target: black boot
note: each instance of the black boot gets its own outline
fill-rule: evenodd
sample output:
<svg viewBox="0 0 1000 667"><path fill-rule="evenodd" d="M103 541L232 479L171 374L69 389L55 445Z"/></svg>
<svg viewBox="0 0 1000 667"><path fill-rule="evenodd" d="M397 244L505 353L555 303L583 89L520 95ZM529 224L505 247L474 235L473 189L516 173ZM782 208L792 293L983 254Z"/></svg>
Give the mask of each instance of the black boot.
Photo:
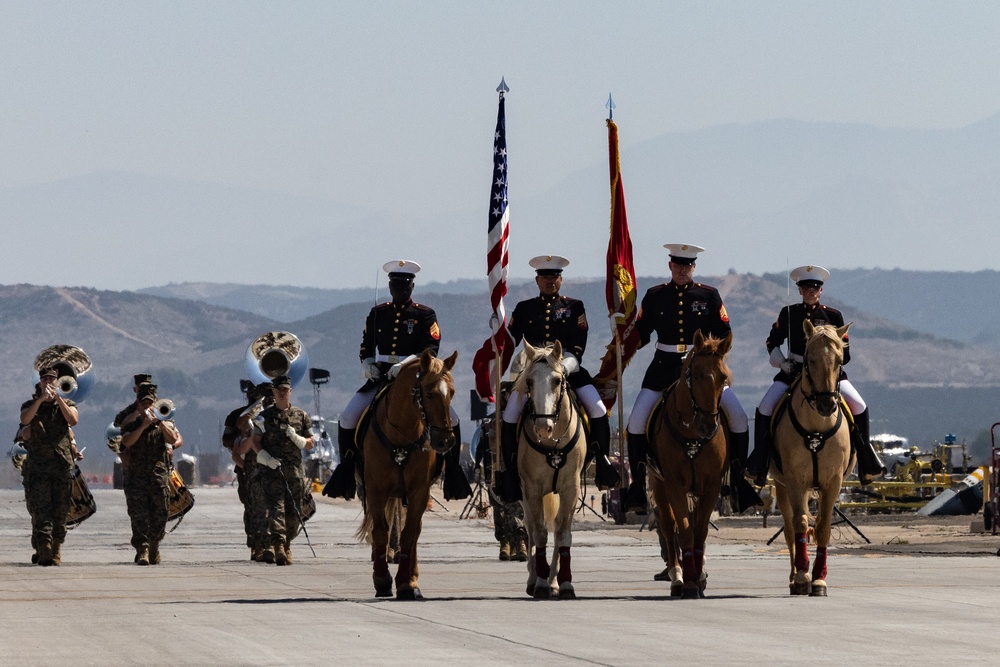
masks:
<svg viewBox="0 0 1000 667"><path fill-rule="evenodd" d="M870 432L869 413L867 409L859 414L853 416L855 427L852 437L857 455L857 466L859 482L863 485L870 484L874 478L884 475L886 470L882 462L870 442Z"/></svg>
<svg viewBox="0 0 1000 667"><path fill-rule="evenodd" d="M763 504L757 492L744 476L744 472L749 448L749 432L731 432L728 441L730 449L729 455L730 465L730 491L733 508L739 514L751 507Z"/></svg>
<svg viewBox="0 0 1000 667"><path fill-rule="evenodd" d="M461 454L462 446L460 426L456 423L453 429L456 444L444 455L445 461L443 484L443 491L445 500L460 500L472 496L472 490L461 464Z"/></svg>
<svg viewBox="0 0 1000 667"><path fill-rule="evenodd" d="M648 506L646 491L646 470L649 448L648 439L645 434L634 434L630 432L627 435L627 442L629 461L629 466L632 480L627 492L625 502L625 510L635 512L639 514L645 514Z"/></svg>
<svg viewBox="0 0 1000 667"><path fill-rule="evenodd" d="M620 476L611 463L608 457L610 450L610 430L609 417L605 416L590 419L591 445L595 451L596 459L595 483L600 491L612 488L617 488L620 483Z"/></svg>
<svg viewBox="0 0 1000 667"><path fill-rule="evenodd" d="M517 425L501 421L501 456L505 464L505 470L498 474L499 495L504 502L510 503L522 500L522 496L517 459L518 442L517 437Z"/></svg>
<svg viewBox="0 0 1000 667"><path fill-rule="evenodd" d="M761 487L765 486L772 458L773 437L770 431L771 416L762 415L758 409L755 414L754 427L755 431L754 442L754 449L748 458L746 469L748 473L754 476L754 485Z"/></svg>
<svg viewBox="0 0 1000 667"><path fill-rule="evenodd" d="M354 442L356 429L348 429L338 426L338 445L340 456L340 462L323 489L322 495L334 498L341 497L347 500L353 499L357 492L357 485L355 475L357 458L357 450Z"/></svg>

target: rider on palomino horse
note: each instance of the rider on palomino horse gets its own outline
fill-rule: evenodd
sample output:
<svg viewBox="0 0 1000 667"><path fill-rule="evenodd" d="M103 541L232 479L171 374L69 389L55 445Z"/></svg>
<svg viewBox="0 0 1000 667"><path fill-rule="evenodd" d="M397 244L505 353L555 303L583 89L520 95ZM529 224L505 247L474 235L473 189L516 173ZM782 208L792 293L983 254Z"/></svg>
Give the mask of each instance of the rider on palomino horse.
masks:
<svg viewBox="0 0 1000 667"><path fill-rule="evenodd" d="M632 480L626 499L626 509L645 513L647 507L646 486L646 465L649 449L646 427L650 414L661 399L663 392L678 380L683 360L691 346L696 332L721 339L731 332L728 314L717 288L692 281L697 255L705 248L688 244L666 244L670 259L671 282L651 287L644 295L636 322L640 335L640 348L649 343L653 332L657 334L656 351L643 379L642 388L634 403L628 422L628 454ZM722 394L721 406L728 420L731 493L738 512L760 503L759 497L744 479L743 472L749 447L748 418L734 392L728 385Z"/></svg>
<svg viewBox="0 0 1000 667"><path fill-rule="evenodd" d="M780 369L758 407L755 418L755 448L749 462L748 472L753 475L758 486L766 484L773 451L773 436L771 432L771 417L781 398L801 371L806 340L802 323L807 320L816 325L828 324L837 327L844 326L844 318L840 311L818 303L825 284L831 273L823 267L807 265L798 267L791 271L790 276L797 285L803 302L783 307L766 341L771 366ZM858 458L858 476L861 484L867 484L886 472L870 441L869 415L865 401L849 381L845 372L841 371L839 386L840 392L852 413L855 428L852 439ZM850 361L849 339L846 333L843 338L844 348L844 366ZM788 339L789 356L785 357L779 346Z"/></svg>
<svg viewBox="0 0 1000 667"><path fill-rule="evenodd" d="M388 273L388 285L392 300L373 307L367 317L360 350L362 373L368 380L357 392L342 412L338 428L338 439L340 462L324 490L324 495L352 499L356 493L355 473L358 451L355 439L358 422L384 382L395 377L403 363L417 357L426 349L437 355L440 344L440 329L433 308L412 301L413 280L421 265L409 260L394 260L383 265L383 270ZM460 466L461 441L458 415L451 409L451 418L457 445L445 455L444 495L446 499L461 499L471 496L471 488Z"/></svg>
<svg viewBox="0 0 1000 667"><path fill-rule="evenodd" d="M596 455L596 484L601 490L618 486L619 476L608 459L610 443L610 427L606 408L593 384L592 376L580 363L585 351L589 329L583 301L559 295L563 269L570 261L562 256L549 255L532 258L528 264L536 270L536 282L540 293L538 297L518 302L509 321L509 331L515 341L525 340L530 346L541 347L560 341L563 351L562 362L569 384L575 391L590 420L591 453ZM503 413L502 444L507 471L501 479L501 495L507 503L521 499L520 481L517 470L517 425L526 399L518 392L512 392Z"/></svg>

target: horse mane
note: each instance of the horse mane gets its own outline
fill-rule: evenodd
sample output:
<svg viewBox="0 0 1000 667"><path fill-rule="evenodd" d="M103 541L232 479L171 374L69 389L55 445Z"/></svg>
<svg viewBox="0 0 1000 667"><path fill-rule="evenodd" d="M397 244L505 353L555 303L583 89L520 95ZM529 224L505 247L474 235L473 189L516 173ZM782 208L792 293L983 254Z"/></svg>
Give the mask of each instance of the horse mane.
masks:
<svg viewBox="0 0 1000 667"><path fill-rule="evenodd" d="M542 359L553 369L561 373L562 369L561 365L553 360L552 355L554 347L554 343L548 343L541 347L534 348L538 354L528 363L527 358L528 354L526 349L522 348L517 358L517 364L520 368L514 380L512 391L520 392L523 396L526 393L527 371L533 364Z"/></svg>
<svg viewBox="0 0 1000 667"><path fill-rule="evenodd" d="M806 342L807 349L814 339L828 339L835 344L835 348L842 357L844 348L843 339L838 335L837 326L827 324L815 325L812 336Z"/></svg>

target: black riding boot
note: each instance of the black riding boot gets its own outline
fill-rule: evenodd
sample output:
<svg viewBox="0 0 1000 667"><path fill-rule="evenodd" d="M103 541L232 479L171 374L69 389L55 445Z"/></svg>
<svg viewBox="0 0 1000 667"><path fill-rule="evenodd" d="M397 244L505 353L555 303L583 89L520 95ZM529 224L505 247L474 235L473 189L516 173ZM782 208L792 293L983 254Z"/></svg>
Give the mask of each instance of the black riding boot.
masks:
<svg viewBox="0 0 1000 667"><path fill-rule="evenodd" d="M518 444L517 433L517 425L501 421L501 455L505 464L505 469L502 473L498 472L499 495L504 502L510 503L522 500L522 496L517 459Z"/></svg>
<svg viewBox="0 0 1000 667"><path fill-rule="evenodd" d="M340 462L323 489L323 495L334 498L341 497L347 500L353 499L357 492L357 485L355 476L357 451L354 442L356 429L348 429L338 426L338 445L340 456Z"/></svg>
<svg viewBox="0 0 1000 667"><path fill-rule="evenodd" d="M869 413L867 409L859 414L853 416L855 427L852 437L857 455L857 461L858 477L861 484L865 485L871 483L873 479L886 474L886 469L870 442L870 432Z"/></svg>
<svg viewBox="0 0 1000 667"><path fill-rule="evenodd" d="M445 500L460 500L472 496L472 490L461 464L461 454L462 446L460 426L456 423L453 429L456 444L444 455L445 461L443 484L443 491Z"/></svg>
<svg viewBox="0 0 1000 667"><path fill-rule="evenodd" d="M754 441L754 449L747 462L747 472L754 476L754 484L760 487L765 486L772 458L773 437L770 431L771 416L762 415L758 409L755 414L754 427L755 432Z"/></svg>
<svg viewBox="0 0 1000 667"><path fill-rule="evenodd" d="M595 483L600 491L612 488L617 488L620 482L620 476L611 463L608 457L610 450L610 428L609 419L607 415L590 419L590 425L591 445L595 451L596 459Z"/></svg>
<svg viewBox="0 0 1000 667"><path fill-rule="evenodd" d="M751 507L763 504L757 492L744 476L744 471L748 457L749 443L749 432L731 432L728 441L730 449L729 453L730 467L730 491L733 508L739 514Z"/></svg>
<svg viewBox="0 0 1000 667"><path fill-rule="evenodd" d="M627 435L627 442L629 461L629 466L632 480L627 493L625 503L625 510L642 514L646 513L648 504L646 492L646 471L649 448L648 437L644 434L634 434L630 432Z"/></svg>

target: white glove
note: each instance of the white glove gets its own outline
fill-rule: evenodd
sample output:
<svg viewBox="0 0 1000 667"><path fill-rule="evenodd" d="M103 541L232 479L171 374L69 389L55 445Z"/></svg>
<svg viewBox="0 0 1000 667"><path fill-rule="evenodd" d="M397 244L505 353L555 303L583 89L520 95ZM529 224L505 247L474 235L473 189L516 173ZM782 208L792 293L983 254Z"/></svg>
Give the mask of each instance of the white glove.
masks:
<svg viewBox="0 0 1000 667"><path fill-rule="evenodd" d="M782 363L787 360L779 347L775 347L770 353L769 358L769 362L772 367L778 369L782 368Z"/></svg>
<svg viewBox="0 0 1000 667"><path fill-rule="evenodd" d="M288 438L302 451L307 446L307 439L298 434L291 425L285 425L284 431Z"/></svg>
<svg viewBox="0 0 1000 667"><path fill-rule="evenodd" d="M780 363L782 364L780 366L781 371L790 376L793 375L795 368L795 363L787 359Z"/></svg>
<svg viewBox="0 0 1000 667"><path fill-rule="evenodd" d="M370 357L363 360L362 363L362 371L364 376L371 381L378 381L381 375L375 359Z"/></svg>
<svg viewBox="0 0 1000 667"><path fill-rule="evenodd" d="M398 374L400 370L402 365L407 363L412 360L417 358L416 355L410 355L401 361L392 365L387 371L387 375L389 379L395 379Z"/></svg>
<svg viewBox="0 0 1000 667"><path fill-rule="evenodd" d="M273 470L279 468L281 464L279 460L270 455L267 451L262 449L261 451L257 453L257 462Z"/></svg>
<svg viewBox="0 0 1000 667"><path fill-rule="evenodd" d="M565 375L571 374L579 369L579 362L572 353L565 353L561 360L561 364Z"/></svg>

